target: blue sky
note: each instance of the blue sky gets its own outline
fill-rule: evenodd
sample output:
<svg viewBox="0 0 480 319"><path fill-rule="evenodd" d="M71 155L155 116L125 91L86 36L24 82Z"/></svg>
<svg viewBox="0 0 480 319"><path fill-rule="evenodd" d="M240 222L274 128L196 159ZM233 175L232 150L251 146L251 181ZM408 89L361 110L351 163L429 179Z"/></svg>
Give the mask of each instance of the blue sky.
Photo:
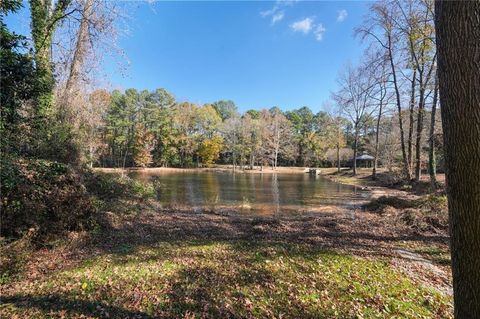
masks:
<svg viewBox="0 0 480 319"><path fill-rule="evenodd" d="M129 2L129 33L120 38L119 45L125 52L130 64L124 72L120 72L116 62L109 58L102 65L112 88L154 89L162 86L175 95L178 100L186 100L197 103L206 103L221 99L233 99L241 111L278 106L285 110L296 108L306 105L318 112L336 86L336 77L340 69L349 61L354 63L360 59L363 51L360 41L353 36L353 30L361 21L368 8L368 3L352 1L304 1L286 2L254 1L169 2L160 1L156 2ZM22 12L18 15L8 17L6 21L12 28L28 33L28 13Z"/></svg>

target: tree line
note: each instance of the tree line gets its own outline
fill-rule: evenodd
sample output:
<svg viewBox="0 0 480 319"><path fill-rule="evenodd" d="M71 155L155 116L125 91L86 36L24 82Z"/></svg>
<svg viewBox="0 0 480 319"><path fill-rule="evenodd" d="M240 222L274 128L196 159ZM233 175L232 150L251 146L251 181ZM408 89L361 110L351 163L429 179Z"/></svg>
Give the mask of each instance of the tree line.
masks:
<svg viewBox="0 0 480 319"><path fill-rule="evenodd" d="M357 136L355 137L355 127L349 119L335 109L315 113L307 106L285 112L277 107L260 110L251 109L241 114L233 101L226 100L200 105L188 102L177 102L172 94L164 89L138 91L134 89L128 89L123 92L99 90L93 92L89 98L89 108L96 111L89 116L89 122L84 124L87 145L84 145L84 161L92 166L113 167L193 167L206 166L216 163L242 168L289 166L333 166L353 164L354 149L373 154L376 146L379 160L388 168L392 169L396 166L394 119L390 116L383 116L380 126L372 114L363 114L357 124Z"/></svg>
<svg viewBox="0 0 480 319"><path fill-rule="evenodd" d="M152 91L138 91L134 89L129 89L122 92L95 91L90 95L93 110L103 110L97 119L97 126L90 131L87 159L91 165L115 167L135 166L139 167L154 166L198 167L218 163L230 164L235 167L246 168L269 166L275 168L279 165L318 165L335 159L326 157L326 151L330 148L344 146L344 134L348 127L348 121L331 116L325 112L314 113L307 107L285 112L276 107L266 110L249 110L240 115L234 102L229 100L222 100L209 104L199 105L188 102L177 102L172 94L163 88Z"/></svg>

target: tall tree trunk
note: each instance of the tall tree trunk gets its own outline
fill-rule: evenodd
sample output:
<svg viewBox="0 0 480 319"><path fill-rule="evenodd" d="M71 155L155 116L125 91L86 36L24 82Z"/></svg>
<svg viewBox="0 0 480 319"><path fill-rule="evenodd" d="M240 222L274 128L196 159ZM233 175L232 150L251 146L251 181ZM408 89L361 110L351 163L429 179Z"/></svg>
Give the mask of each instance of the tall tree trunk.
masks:
<svg viewBox="0 0 480 319"><path fill-rule="evenodd" d="M414 68L412 75L411 83L410 100L409 109L409 113L408 142L407 140L408 148L408 159L409 171L411 172L413 164L413 142L414 120L414 116L416 93L416 68Z"/></svg>
<svg viewBox="0 0 480 319"><path fill-rule="evenodd" d="M415 167L415 179L417 182L420 181L421 173L421 163L422 135L424 126L423 121L424 123L425 99L425 83L423 83L423 74L420 74L420 78L419 85L420 87L419 102L417 120L416 144Z"/></svg>
<svg viewBox="0 0 480 319"><path fill-rule="evenodd" d="M379 129L382 115L383 107L383 94L382 96L380 102L379 108L379 112L377 118L376 128L375 141L374 160L372 172L372 178L376 180L377 167L378 163L378 159L379 139Z"/></svg>
<svg viewBox="0 0 480 319"><path fill-rule="evenodd" d="M303 143L301 142L299 142L299 151L298 155L297 160L299 164L299 166L305 166L304 156Z"/></svg>
<svg viewBox="0 0 480 319"><path fill-rule="evenodd" d="M455 318L480 318L480 122L480 1L436 1L435 3L435 18L438 58L438 71L442 121L444 137L447 187L450 227Z"/></svg>
<svg viewBox="0 0 480 319"><path fill-rule="evenodd" d="M400 134L401 146L403 165L403 170L406 177L409 181L411 178L411 174L405 146L405 141L403 123L402 115L401 100L400 91L397 78L395 62L393 56L392 47L392 43L391 34L388 34L388 55L391 69L392 73L394 88L398 113Z"/></svg>
<svg viewBox="0 0 480 319"><path fill-rule="evenodd" d="M94 160L93 161L94 155L94 150L92 145L90 145L89 148L89 156L90 158L89 163L89 167L92 168L93 168L93 164Z"/></svg>
<svg viewBox="0 0 480 319"><path fill-rule="evenodd" d="M278 156L280 145L280 129L278 123L278 119L275 119L275 136L276 140L275 147L274 160L274 164L275 170L277 167L278 160Z"/></svg>
<svg viewBox="0 0 480 319"><path fill-rule="evenodd" d="M340 155L340 145L341 144L337 143L337 148L336 146L337 150L337 172L340 173L341 171Z"/></svg>
<svg viewBox="0 0 480 319"><path fill-rule="evenodd" d="M60 112L62 117L67 120L71 115L68 109L71 99L76 95L75 88L78 86L88 49L89 41L89 20L92 16L93 12L93 4L94 0L82 0L82 16L77 34L77 38L73 54L72 63L71 61L69 72L64 89L61 103L62 103Z"/></svg>
<svg viewBox="0 0 480 319"><path fill-rule="evenodd" d="M275 170L277 168L278 158L278 151L279 153L278 146L275 150L274 166Z"/></svg>
<svg viewBox="0 0 480 319"><path fill-rule="evenodd" d="M32 35L35 52L34 57L36 68L39 93L36 101L35 112L35 116L38 118L43 118L50 115L53 103L53 90L54 84L53 71L51 61L51 49L53 32L49 31L51 5L50 1L30 0L30 1Z"/></svg>
<svg viewBox="0 0 480 319"><path fill-rule="evenodd" d="M54 81L51 51L53 35L56 28L60 20L64 17L66 9L72 0L58 0L56 4L52 9L53 2L46 0L30 0L32 37L35 50L34 57L37 74L37 84L39 92L36 100L35 111L35 117L43 122L47 118L51 116L53 104L53 97Z"/></svg>
<svg viewBox="0 0 480 319"><path fill-rule="evenodd" d="M355 124L355 132L354 141L353 166L353 175L355 176L357 173L357 162L356 157L357 159L358 143L358 134L359 136L358 129L358 124Z"/></svg>
<svg viewBox="0 0 480 319"><path fill-rule="evenodd" d="M435 189L437 184L436 177L436 165L435 142L435 130L436 114L436 110L438 99L438 75L435 78L434 90L434 94L432 103L431 118L429 137L429 169L430 181L433 189Z"/></svg>

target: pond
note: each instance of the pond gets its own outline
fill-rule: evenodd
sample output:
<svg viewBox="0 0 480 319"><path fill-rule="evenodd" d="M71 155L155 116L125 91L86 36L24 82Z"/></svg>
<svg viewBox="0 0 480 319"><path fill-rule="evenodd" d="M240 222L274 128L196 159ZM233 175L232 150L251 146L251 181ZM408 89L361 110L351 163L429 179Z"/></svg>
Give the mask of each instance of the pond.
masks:
<svg viewBox="0 0 480 319"><path fill-rule="evenodd" d="M263 215L310 214L344 212L350 212L357 207L369 196L369 192L363 190L359 187L340 184L319 176L303 173L290 174L286 173L236 173L225 171L159 171L136 171L128 173L130 177L145 182L153 182L156 192L156 196L161 206L167 208L190 209L195 211L210 210L217 212L237 212L242 214Z"/></svg>

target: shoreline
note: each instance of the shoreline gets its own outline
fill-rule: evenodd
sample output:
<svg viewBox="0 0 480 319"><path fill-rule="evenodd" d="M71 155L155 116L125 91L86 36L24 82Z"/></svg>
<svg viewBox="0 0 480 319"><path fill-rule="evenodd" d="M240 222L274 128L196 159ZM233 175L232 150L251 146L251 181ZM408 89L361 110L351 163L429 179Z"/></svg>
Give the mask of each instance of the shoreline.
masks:
<svg viewBox="0 0 480 319"><path fill-rule="evenodd" d="M149 167L143 168L139 167L119 168L110 168L94 167L93 170L98 172L107 173L137 172L144 173L173 172L225 172L245 174L272 174L276 173L289 174L305 174L309 173L310 168L306 167L277 167L275 170L270 167L264 167L262 171L258 168L250 169L245 169L237 168L233 170L232 166L226 165L224 166L220 166L197 168L185 168L163 167Z"/></svg>

